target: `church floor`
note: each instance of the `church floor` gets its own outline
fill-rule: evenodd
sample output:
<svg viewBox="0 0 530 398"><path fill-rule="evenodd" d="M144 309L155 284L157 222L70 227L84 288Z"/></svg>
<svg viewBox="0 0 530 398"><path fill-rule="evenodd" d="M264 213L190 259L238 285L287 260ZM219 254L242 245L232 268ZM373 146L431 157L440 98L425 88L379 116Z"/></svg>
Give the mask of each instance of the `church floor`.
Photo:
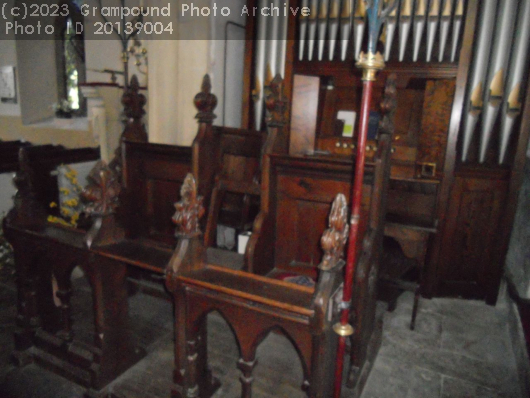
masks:
<svg viewBox="0 0 530 398"><path fill-rule="evenodd" d="M482 303L452 299L421 300L415 331L409 331L412 302L412 295L405 293L400 297L397 308L393 313L384 313L384 334L382 346L361 398L462 398L466 397L495 398L501 397L514 398L521 397L507 325L507 310L501 307L489 307ZM138 344L146 348L147 356L112 383L108 388L116 397L125 398L169 397L173 355L172 326L172 307L170 303L139 293L130 299L130 314L134 321L133 332ZM12 349L16 309L15 304L16 292L11 283L1 283L0 291L0 398L82 398L83 389L33 364L19 370L8 363ZM305 395L298 389L301 383L301 368L293 348L284 336L271 333L259 347L257 357L259 362L254 374L253 398L271 397L301 398ZM237 348L229 328L219 316L209 315L209 356L214 373L223 384L214 397L238 397L240 392L239 372L236 368ZM342 396L348 397L347 389Z"/></svg>

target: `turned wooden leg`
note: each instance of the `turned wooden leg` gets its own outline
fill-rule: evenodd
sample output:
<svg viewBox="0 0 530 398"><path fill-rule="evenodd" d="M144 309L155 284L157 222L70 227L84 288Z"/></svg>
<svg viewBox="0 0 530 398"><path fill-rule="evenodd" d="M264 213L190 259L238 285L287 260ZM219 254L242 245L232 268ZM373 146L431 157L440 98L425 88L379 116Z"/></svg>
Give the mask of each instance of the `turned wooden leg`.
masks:
<svg viewBox="0 0 530 398"><path fill-rule="evenodd" d="M415 293L413 307L411 322L410 326L410 330L414 330L415 328L415 324L418 307L419 302L420 290L420 286L418 285L417 289L416 287Z"/></svg>
<svg viewBox="0 0 530 398"><path fill-rule="evenodd" d="M421 285L423 281L423 277L424 277L423 273L425 265L427 250L427 243L428 235L426 235L422 243L422 247L420 255L417 262L419 270L418 284L415 290L415 295L414 299L412 317L410 326L410 330L414 330L419 301L421 290Z"/></svg>
<svg viewBox="0 0 530 398"><path fill-rule="evenodd" d="M252 373L258 361L254 359L246 361L242 358L238 360L237 366L241 371L240 381L241 381L242 387L241 398L251 398L252 394L252 384L253 380Z"/></svg>
<svg viewBox="0 0 530 398"><path fill-rule="evenodd" d="M198 344L197 340L187 340L187 369L188 371L185 396L188 398L199 398L198 372L198 352L197 348Z"/></svg>

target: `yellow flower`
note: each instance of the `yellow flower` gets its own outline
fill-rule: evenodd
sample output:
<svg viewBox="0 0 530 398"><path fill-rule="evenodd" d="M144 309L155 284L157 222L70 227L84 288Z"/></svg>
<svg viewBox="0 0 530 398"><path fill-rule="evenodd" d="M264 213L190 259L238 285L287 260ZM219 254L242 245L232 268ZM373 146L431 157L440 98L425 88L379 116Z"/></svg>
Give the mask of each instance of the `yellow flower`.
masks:
<svg viewBox="0 0 530 398"><path fill-rule="evenodd" d="M70 192L70 190L66 188L60 188L60 192L64 194L64 195L68 195Z"/></svg>
<svg viewBox="0 0 530 398"><path fill-rule="evenodd" d="M68 222L61 218L52 216L50 215L47 220L48 222L58 224L65 226L72 226L72 224L68 223Z"/></svg>
<svg viewBox="0 0 530 398"><path fill-rule="evenodd" d="M49 206L51 207L49 208L55 208L57 207L57 203L55 202L51 202Z"/></svg>

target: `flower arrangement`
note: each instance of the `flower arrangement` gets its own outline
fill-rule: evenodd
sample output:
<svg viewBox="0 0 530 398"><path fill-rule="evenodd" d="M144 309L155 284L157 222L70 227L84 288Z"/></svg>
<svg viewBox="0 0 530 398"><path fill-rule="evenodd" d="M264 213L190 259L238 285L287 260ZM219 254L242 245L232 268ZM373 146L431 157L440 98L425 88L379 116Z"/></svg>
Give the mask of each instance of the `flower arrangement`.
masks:
<svg viewBox="0 0 530 398"><path fill-rule="evenodd" d="M56 117L61 118L71 118L72 116L72 109L68 100L64 99L62 99L59 103L55 103L53 106L55 113Z"/></svg>
<svg viewBox="0 0 530 398"><path fill-rule="evenodd" d="M77 177L77 171L66 165L61 165L60 167L65 169L64 177L67 179L69 188L65 187L60 188L60 216L48 215L48 222L54 223L71 227L77 227L80 215L83 210L83 206L79 199L80 194L83 188L79 185ZM59 207L58 203L52 202L49 208L55 208Z"/></svg>

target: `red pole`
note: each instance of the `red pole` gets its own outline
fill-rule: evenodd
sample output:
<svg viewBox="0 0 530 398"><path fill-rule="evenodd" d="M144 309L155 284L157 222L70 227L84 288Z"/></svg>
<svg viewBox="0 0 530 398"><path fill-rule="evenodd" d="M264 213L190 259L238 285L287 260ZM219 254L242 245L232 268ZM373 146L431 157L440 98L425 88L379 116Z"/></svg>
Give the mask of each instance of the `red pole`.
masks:
<svg viewBox="0 0 530 398"><path fill-rule="evenodd" d="M373 85L373 80L365 80L363 83L363 94L360 115L360 123L357 144L357 152L354 181L352 189L352 212L347 255L347 262L348 266L346 267L343 297L343 302L350 303L352 298L353 288L353 284L358 256L358 249L357 240L361 209L363 180L364 172L367 134ZM347 335L340 335L337 354L337 363L335 375L335 379L334 398L340 398L341 393L344 358ZM349 324L349 308L343 308L341 312L340 323L343 327Z"/></svg>

